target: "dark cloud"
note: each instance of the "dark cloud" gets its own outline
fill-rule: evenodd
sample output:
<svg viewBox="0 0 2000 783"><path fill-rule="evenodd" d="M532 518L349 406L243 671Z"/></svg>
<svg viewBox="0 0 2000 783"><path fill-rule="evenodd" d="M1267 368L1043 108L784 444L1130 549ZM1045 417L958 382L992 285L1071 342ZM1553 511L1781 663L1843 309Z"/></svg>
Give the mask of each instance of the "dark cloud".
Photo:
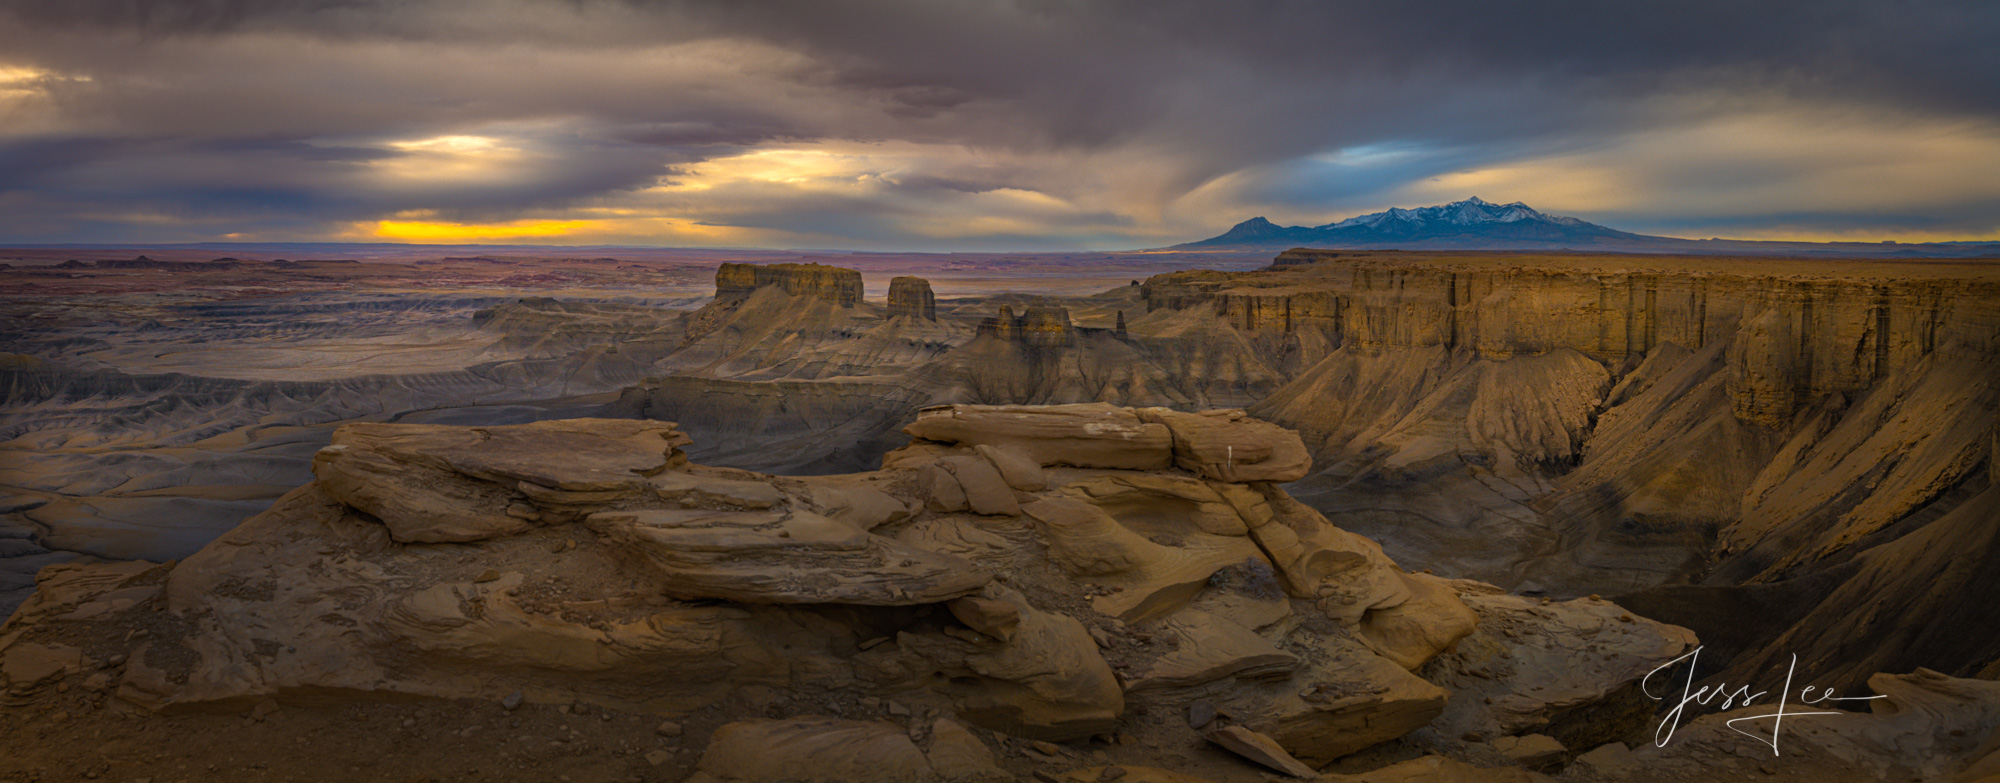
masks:
<svg viewBox="0 0 2000 783"><path fill-rule="evenodd" d="M1986 150L2000 133L2000 5L1984 2L1588 2L1218 3L1195 0L732 2L385 0L0 0L0 65L39 73L0 97L0 190L41 198L35 217L0 217L0 239L50 239L50 232L102 230L101 214L196 211L216 225L341 227L413 211L466 223L552 216L566 209L688 207L686 193L647 202L633 194L699 180L706 164L762 149L822 145L865 157L867 144L896 145L897 160L853 164L854 187L829 211L824 191L759 189L763 204L726 204L738 225L904 245L1033 237L1032 231L972 231L951 239L911 230L911 222L980 217L998 190L1038 192L1076 215L1024 205L1012 219L1041 222L1054 241L1147 243L1200 234L1260 210L1301 216L1377 208L1452 173L1599 153L1657 134L1760 113L1844 117L1852 127L1950 129ZM1821 210L1802 202L1716 212L1706 226L1860 225L1897 205ZM1794 178L1839 159L1822 160L1729 160L1700 170L1711 181L1663 183L1684 195ZM406 145L449 135L484 137L513 152L461 159ZM72 221L46 219L55 204L97 205ZM1976 194L1931 211L1958 215ZM1655 223L1705 220L1684 210ZM1962 231L2000 231L1971 218ZM1607 203L1596 214L1638 214Z"/></svg>

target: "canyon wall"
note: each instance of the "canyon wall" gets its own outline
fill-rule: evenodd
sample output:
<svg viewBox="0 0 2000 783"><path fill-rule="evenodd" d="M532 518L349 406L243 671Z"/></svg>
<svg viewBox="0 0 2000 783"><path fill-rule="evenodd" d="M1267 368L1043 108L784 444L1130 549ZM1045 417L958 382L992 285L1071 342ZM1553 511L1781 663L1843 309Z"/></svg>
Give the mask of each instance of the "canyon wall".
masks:
<svg viewBox="0 0 2000 783"><path fill-rule="evenodd" d="M1961 581L1884 565L1909 560L1914 535L1981 542L1924 560L1942 573L1959 573L1994 553L1981 537L1947 533L1990 486L2000 381L2000 272L1991 264L1290 251L1265 271L1231 274L1192 272L1155 276L1143 288L1150 314L1199 312L1254 333L1317 331L1338 347L1252 409L1302 432L1324 467L1294 490L1333 518L1379 539L1397 557L1527 590L1552 594L1651 592L1640 600L1709 636L1738 638L1746 661L1765 661L1781 638L1813 638L1837 674L1857 683L1869 671L1847 647L1882 642L1840 631L1841 608L1820 599L1844 583L1846 600L1897 595L1918 607L1895 622L1906 630L1939 617L1925 598ZM1888 653L1866 657L1968 672L2000 655L1990 640L1969 644L1889 633ZM1704 593L1707 610L1675 613L1664 593L1689 582L1736 592L1760 584L1764 616L1734 618L1759 630L1702 627L1723 594ZM1854 573L1878 573L1857 587Z"/></svg>
<svg viewBox="0 0 2000 783"><path fill-rule="evenodd" d="M1204 306L1243 329L1292 331L1307 323L1326 325L1351 352L1372 356L1395 348L1464 347L1486 359L1570 349L1611 365L1670 344L1696 351L1717 340L1730 340L1730 394L1738 417L1768 425L1780 424L1820 394L1857 392L1940 351L1993 357L2000 319L1995 283L1970 272L1933 278L1897 276L1898 271L1919 266L1892 262L1718 261L1694 259L1647 268L1647 260L1623 259L1598 267L1569 257L1539 268L1510 257L1382 255L1292 249L1263 273L1186 272L1156 276L1143 285L1149 310ZM1769 274L1769 265L1786 265L1793 274ZM1931 266L1976 269L1975 265L1939 264Z"/></svg>

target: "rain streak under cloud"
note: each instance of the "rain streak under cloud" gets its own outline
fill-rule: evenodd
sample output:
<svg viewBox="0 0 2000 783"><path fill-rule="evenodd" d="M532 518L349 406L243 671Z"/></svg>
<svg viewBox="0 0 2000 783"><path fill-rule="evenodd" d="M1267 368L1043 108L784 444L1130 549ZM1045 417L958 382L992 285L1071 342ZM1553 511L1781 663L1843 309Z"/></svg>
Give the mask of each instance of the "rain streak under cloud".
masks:
<svg viewBox="0 0 2000 783"><path fill-rule="evenodd" d="M799 3L195 1L0 2L0 242L367 241L947 249L1149 248L1209 236L1253 214L1299 225L1474 196L1527 204L1632 231L1691 237L1944 240L2000 238L2000 46L2000 6L1984 2L1554 3L869 2Z"/></svg>

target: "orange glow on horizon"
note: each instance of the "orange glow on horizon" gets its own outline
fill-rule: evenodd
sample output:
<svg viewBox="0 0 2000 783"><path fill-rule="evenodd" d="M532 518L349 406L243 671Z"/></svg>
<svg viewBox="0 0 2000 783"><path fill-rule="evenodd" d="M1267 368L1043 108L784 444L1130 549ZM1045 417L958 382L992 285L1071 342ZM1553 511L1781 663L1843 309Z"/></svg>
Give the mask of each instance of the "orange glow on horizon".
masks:
<svg viewBox="0 0 2000 783"><path fill-rule="evenodd" d="M467 224L425 221L398 221L384 220L377 223L374 235L386 238L424 241L519 238L524 237L554 237L565 236L573 232L594 227L596 221L580 220L556 221L552 220L518 221L501 224Z"/></svg>

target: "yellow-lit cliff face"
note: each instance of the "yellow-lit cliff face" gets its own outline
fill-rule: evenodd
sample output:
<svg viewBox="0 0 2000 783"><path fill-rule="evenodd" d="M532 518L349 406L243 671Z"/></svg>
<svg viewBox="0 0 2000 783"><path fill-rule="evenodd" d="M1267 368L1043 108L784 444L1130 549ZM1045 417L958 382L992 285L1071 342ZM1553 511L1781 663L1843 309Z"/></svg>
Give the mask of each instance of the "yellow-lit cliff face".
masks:
<svg viewBox="0 0 2000 783"><path fill-rule="evenodd" d="M892 279L888 294L888 318L902 317L917 318L932 321L937 321L935 297L928 280L913 276L900 276Z"/></svg>
<svg viewBox="0 0 2000 783"><path fill-rule="evenodd" d="M1694 351L1727 340L1732 404L1741 419L1776 426L1822 394L1858 392L1937 353L1995 356L2000 326L2000 275L1979 264L1577 256L1366 254L1292 249L1265 272L1232 274L1193 272L1156 276L1144 286L1149 310L1206 306L1242 329L1291 331L1308 324L1326 327L1353 353L1372 356L1396 348L1463 347L1489 360L1568 349L1611 365L1669 344Z"/></svg>
<svg viewBox="0 0 2000 783"><path fill-rule="evenodd" d="M1205 311L1243 331L1320 335L1337 347L1253 408L1257 414L1301 430L1324 468L1294 490L1347 525L1382 540L1397 556L1533 591L1624 593L1691 581L1724 586L1820 580L1818 594L1868 562L1879 572L1866 597L1931 595L1958 588L1987 545L1934 555L1915 568L1907 536L1957 537L1936 525L1966 525L1991 491L2000 385L2000 270L1989 264L1559 255L1352 253L1294 250L1264 271L1234 274L1194 272L1156 276L1144 285L1149 316ZM1748 650L1788 633L1825 641L1841 614L1794 593L1771 590L1761 632L1735 641ZM1945 666L1921 643L1895 641L1888 657L1907 665ZM1945 655L1965 667L2000 654L1983 648ZM1893 543L1910 569L1884 566ZM1674 613L1671 618L1702 630L1700 617ZM1908 623L1926 622L1934 613L1914 609Z"/></svg>
<svg viewBox="0 0 2000 783"><path fill-rule="evenodd" d="M738 300L746 298L760 288L775 286L794 296L809 296L833 302L844 307L851 307L860 301L863 291L861 274L856 270L812 263L801 264L791 263L761 265L742 263L724 263L717 269L717 300Z"/></svg>

